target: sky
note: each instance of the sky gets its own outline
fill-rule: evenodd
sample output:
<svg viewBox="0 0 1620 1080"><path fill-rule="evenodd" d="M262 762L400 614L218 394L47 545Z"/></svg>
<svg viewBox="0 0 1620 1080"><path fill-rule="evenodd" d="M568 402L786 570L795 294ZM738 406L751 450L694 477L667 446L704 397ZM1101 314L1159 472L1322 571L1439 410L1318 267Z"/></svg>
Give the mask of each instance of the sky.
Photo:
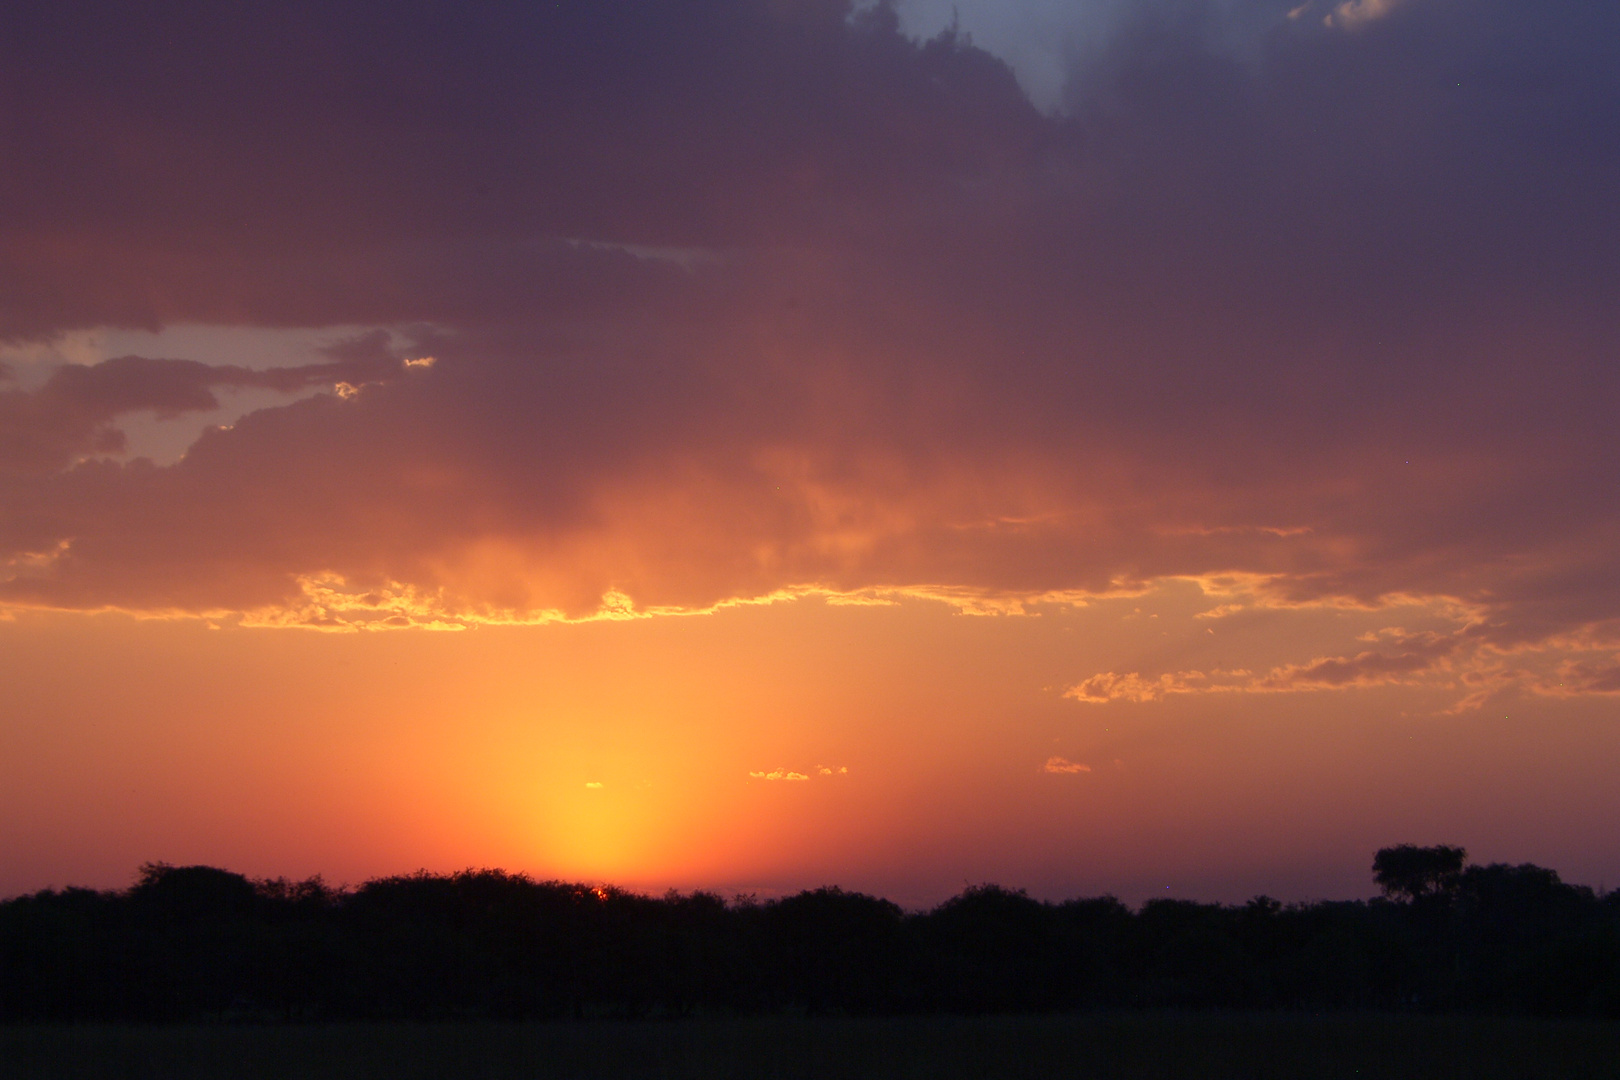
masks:
<svg viewBox="0 0 1620 1080"><path fill-rule="evenodd" d="M991 880L1039 896L1322 899L1370 895L1373 851L1398 842L1463 844L1477 861L1534 862L1596 887L1620 882L1620 440L1620 8L1583 0L1097 0L1092 3L766 0L453 4L420 0L233 7L175 1L122 10L71 1L0 8L0 896L71 884L120 888L146 860L346 883L386 874L492 865L545 878L774 896L831 883L922 906Z"/></svg>

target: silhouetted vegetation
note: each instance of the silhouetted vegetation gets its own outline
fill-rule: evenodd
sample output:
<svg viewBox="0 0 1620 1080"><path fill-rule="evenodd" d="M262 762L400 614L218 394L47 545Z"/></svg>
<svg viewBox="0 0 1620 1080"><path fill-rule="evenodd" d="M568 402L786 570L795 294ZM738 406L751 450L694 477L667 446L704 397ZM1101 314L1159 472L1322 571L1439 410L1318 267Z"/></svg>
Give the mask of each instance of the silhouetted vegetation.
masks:
<svg viewBox="0 0 1620 1080"><path fill-rule="evenodd" d="M1263 897L1235 906L1161 899L1134 910L1111 898L1045 902L993 885L970 888L930 911L909 914L885 900L828 887L769 902L673 892L661 898L486 870L383 878L346 891L312 881L255 881L217 868L147 865L127 891L47 890L0 903L0 1017L10 1021L439 1020L786 1014L847 1015L1038 1013L1104 1009L1308 1009L1515 1013L1544 1016L1620 1015L1620 894L1598 895L1536 865L1465 866L1462 849L1403 846L1379 851L1373 873L1387 895L1370 901L1285 904Z"/></svg>

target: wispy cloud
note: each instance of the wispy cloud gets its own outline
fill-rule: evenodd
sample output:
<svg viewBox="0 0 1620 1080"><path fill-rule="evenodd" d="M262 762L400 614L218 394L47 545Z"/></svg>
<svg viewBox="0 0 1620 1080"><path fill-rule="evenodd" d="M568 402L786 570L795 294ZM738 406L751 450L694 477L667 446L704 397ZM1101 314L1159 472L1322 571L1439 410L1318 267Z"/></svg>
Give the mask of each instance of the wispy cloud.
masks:
<svg viewBox="0 0 1620 1080"><path fill-rule="evenodd" d="M748 775L752 778L773 781L786 781L793 782L810 780L809 775L783 768L778 768L768 772L762 771L751 771Z"/></svg>
<svg viewBox="0 0 1620 1080"><path fill-rule="evenodd" d="M1405 686L1453 695L1453 703L1442 711L1460 713L1476 710L1493 697L1514 691L1563 698L1620 693L1620 645L1599 628L1537 641L1496 642L1486 627L1470 620L1452 631L1409 631L1393 626L1359 638L1382 647L1343 655L1318 656L1306 661L1277 665L1260 672L1239 669L1185 670L1148 675L1136 671L1096 673L1064 690L1064 697L1086 704L1159 702L1173 696L1215 694L1280 694Z"/></svg>
<svg viewBox="0 0 1620 1080"><path fill-rule="evenodd" d="M782 767L767 771L749 771L750 778L771 781L800 782L823 778L831 778L835 779L848 776L849 771L846 766L835 766L816 765L803 772L797 771Z"/></svg>
<svg viewBox="0 0 1620 1080"><path fill-rule="evenodd" d="M1354 28L1385 17L1399 5L1400 0L1344 0L1334 7L1331 13L1324 17L1324 23L1331 27ZM1290 17L1295 14L1291 10Z"/></svg>

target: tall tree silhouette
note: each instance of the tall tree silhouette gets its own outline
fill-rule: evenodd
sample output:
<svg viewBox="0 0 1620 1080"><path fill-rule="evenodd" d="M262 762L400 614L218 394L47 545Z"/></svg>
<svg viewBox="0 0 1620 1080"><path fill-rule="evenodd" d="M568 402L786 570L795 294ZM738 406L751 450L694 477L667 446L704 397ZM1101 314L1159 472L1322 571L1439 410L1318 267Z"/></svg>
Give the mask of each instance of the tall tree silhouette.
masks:
<svg viewBox="0 0 1620 1080"><path fill-rule="evenodd" d="M1452 892L1460 881L1466 856L1465 848L1444 845L1428 847L1402 844L1397 846L1381 849L1376 853L1373 865L1374 880L1388 897L1415 900L1422 897Z"/></svg>

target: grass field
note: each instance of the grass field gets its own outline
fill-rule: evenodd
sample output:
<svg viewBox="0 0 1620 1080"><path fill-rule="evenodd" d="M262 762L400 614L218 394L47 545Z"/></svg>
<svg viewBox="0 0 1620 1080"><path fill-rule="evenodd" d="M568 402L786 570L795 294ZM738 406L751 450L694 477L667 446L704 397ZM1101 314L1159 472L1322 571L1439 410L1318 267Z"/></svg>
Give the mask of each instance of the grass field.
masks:
<svg viewBox="0 0 1620 1080"><path fill-rule="evenodd" d="M1106 1016L876 1019L752 1019L630 1023L140 1027L136 1026L0 1027L0 1075L9 1080L94 1077L151 1080L206 1078L340 1078L344 1080L432 1078L596 1078L669 1080L895 1078L1097 1078L1101 1080L1265 1080L1445 1078L1484 1080L1620 1078L1620 1023L1483 1018L1210 1014L1123 1014Z"/></svg>

